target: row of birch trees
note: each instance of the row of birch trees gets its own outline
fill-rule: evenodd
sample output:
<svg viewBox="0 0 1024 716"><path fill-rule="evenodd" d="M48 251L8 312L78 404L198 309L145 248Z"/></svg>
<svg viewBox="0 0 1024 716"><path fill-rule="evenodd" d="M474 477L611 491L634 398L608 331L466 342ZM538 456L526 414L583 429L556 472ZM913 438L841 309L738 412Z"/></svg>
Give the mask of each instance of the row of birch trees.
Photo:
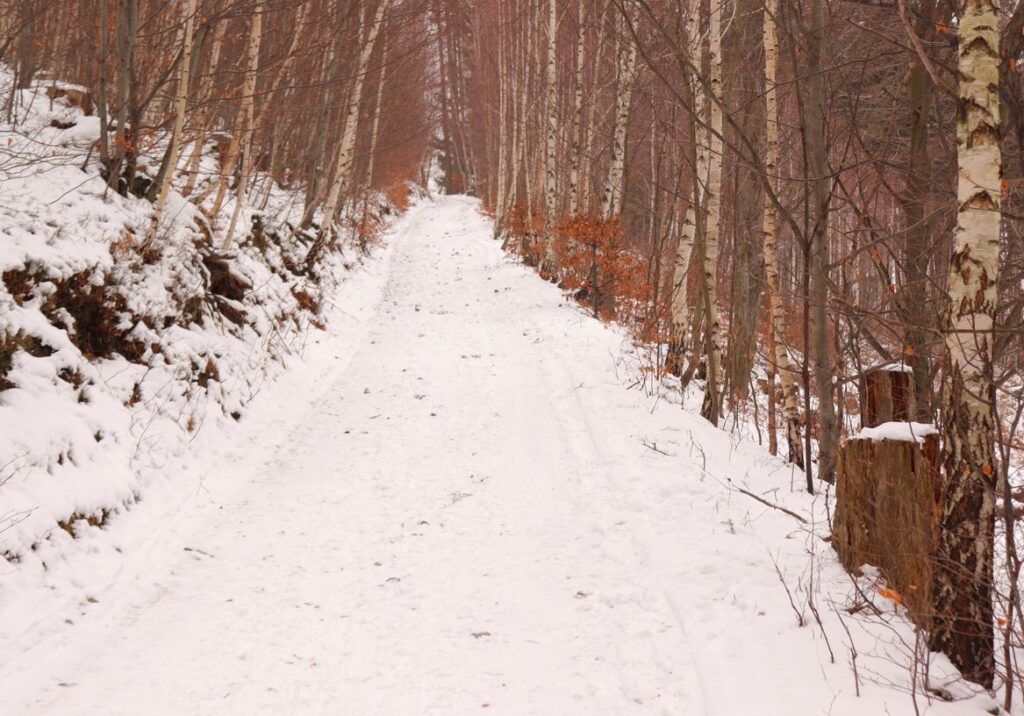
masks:
<svg viewBox="0 0 1024 716"><path fill-rule="evenodd" d="M0 4L0 61L12 71L15 81L2 101L7 121L18 123L22 91L74 83L85 91L76 101L99 118L101 130L94 156L111 190L145 196L154 202L153 225L158 227L172 185L207 213L216 246L227 248L250 232L241 222L243 206L265 210L275 187L290 190L291 202L280 210L310 239L305 268L313 269L345 208L374 189L399 192L406 181L417 180L432 146L430 93L422 90L432 82L430 52L421 41L429 26L424 4L403 0L124 0L6 0Z"/></svg>
<svg viewBox="0 0 1024 716"><path fill-rule="evenodd" d="M1011 476L1019 466L1024 304L1023 180L1024 101L1018 64L1024 49L1024 7L1019 2L908 0L479 0L434 0L433 18L438 30L442 161L449 188L481 196L506 244L600 315L625 322L658 350L656 369L703 383L703 416L716 425L748 415L767 426L767 443L805 471L808 491L833 478L838 441L857 426L859 381L868 366L896 362L912 372L913 420L938 424L943 436L942 504L933 647L948 652L966 676L991 688L999 673L1012 699L1014 648L1019 647L1015 506ZM996 533L1005 536L1006 572L993 573ZM1004 638L999 670L995 654L994 619ZM996 583L1001 585L998 616L993 612Z"/></svg>

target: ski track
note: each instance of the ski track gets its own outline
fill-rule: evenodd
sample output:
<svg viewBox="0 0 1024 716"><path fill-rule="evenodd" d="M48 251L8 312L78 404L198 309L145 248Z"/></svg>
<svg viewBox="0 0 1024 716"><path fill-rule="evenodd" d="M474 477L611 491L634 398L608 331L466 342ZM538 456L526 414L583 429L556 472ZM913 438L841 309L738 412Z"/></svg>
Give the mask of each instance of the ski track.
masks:
<svg viewBox="0 0 1024 716"><path fill-rule="evenodd" d="M290 397L271 390L254 409L283 415L271 442L232 445L224 454L225 487L207 475L208 499L193 500L182 549L166 564L152 564L149 583L114 585L92 609L99 611L59 635L60 648L30 650L0 670L0 678L21 687L0 692L2 713L105 714L449 714L456 713L598 714L881 713L882 700L853 700L846 668L827 673L812 629L798 630L768 555L796 529L788 518L733 498L701 472L688 441L717 433L694 417L625 386L613 363L623 335L586 317L554 288L503 256L474 200L449 197L412 208L392 240L389 274L378 305L349 361L318 377L316 397L300 410L286 409ZM760 451L736 452L724 436L707 458L750 467ZM783 654L796 678L766 667ZM789 555L802 555L801 539L794 539ZM672 456L643 447L648 439Z"/></svg>

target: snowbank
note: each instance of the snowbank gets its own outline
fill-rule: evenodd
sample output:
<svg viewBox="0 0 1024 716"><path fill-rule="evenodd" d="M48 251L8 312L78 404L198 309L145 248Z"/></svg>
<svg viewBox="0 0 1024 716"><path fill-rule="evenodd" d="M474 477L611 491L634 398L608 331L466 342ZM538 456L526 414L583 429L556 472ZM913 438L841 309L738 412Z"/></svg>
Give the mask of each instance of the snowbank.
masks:
<svg viewBox="0 0 1024 716"><path fill-rule="evenodd" d="M78 536L138 502L170 462L187 452L198 437L237 423L263 382L303 348L311 329L322 327L321 304L353 264L331 256L315 282L298 271L308 246L285 225L301 207L300 197L257 176L252 206L243 207L239 245L227 252L211 248L210 233L221 234L235 206L227 200L219 216L210 218L177 191L171 191L160 226L152 226L152 203L132 195L122 196L107 187L92 148L99 135L99 122L50 88L67 86L46 82L20 92L16 124L0 125L0 518L0 554L12 565L45 567L44 551L52 560ZM194 200L207 203L217 172L212 143L203 154ZM0 92L10 92L11 75L0 65ZM144 165L155 166L162 148L157 145ZM186 146L180 162L188 162L193 147Z"/></svg>

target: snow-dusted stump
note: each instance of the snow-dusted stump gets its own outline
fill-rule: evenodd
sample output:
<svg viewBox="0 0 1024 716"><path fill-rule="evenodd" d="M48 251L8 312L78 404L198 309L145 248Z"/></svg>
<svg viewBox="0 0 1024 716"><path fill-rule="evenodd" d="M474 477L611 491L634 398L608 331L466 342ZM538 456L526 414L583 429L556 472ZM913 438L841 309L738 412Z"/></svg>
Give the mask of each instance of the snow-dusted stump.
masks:
<svg viewBox="0 0 1024 716"><path fill-rule="evenodd" d="M0 651L0 713L215 714L453 714L489 712L508 714L908 714L914 711L908 694L870 681L907 685L896 637L914 641L903 622L874 632L847 615L860 655L862 698L856 698L845 635L828 604L829 596L842 604L850 587L825 542L805 535L795 519L727 489L727 479L811 518L810 506L784 464L668 403L625 388L626 372L615 372L624 339L563 301L558 290L502 256L473 200L451 197L413 209L396 230L384 296L347 360L311 362L308 374L270 389L251 405L253 420L273 428L264 433L244 428L178 518L155 527L168 548L75 612L32 643ZM799 585L814 575L823 623L837 657L832 665L819 628L799 627L771 560L773 556L811 624ZM978 703L936 706L930 713L977 713ZM807 547L821 558L808 573Z"/></svg>

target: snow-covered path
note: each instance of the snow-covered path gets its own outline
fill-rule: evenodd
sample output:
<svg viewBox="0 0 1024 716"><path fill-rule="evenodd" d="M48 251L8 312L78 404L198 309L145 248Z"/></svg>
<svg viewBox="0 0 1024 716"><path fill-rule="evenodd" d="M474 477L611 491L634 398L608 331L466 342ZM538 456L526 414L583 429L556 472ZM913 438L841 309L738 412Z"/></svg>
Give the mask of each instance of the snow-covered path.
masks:
<svg viewBox="0 0 1024 716"><path fill-rule="evenodd" d="M856 700L847 666L825 664L825 646L811 628L799 629L768 553L802 573L804 541L792 519L728 492L721 481L762 479L751 470L776 471L775 484L789 484L789 473L752 446L738 445L689 414L624 386L613 359L623 339L562 300L558 290L504 258L472 200L453 197L416 207L400 224L383 295L350 359L316 377L316 397L296 412L287 395L271 391L256 409L282 414L270 447L242 442L229 448L220 470L237 475L223 487L208 474L209 497L189 506L188 528L174 560L149 567L154 584L118 585L75 628L6 663L0 712L78 714L455 714L489 712L521 714L764 714L881 713L885 700L894 714L910 710L906 695L885 691ZM721 467L717 480L700 469L705 460Z"/></svg>

